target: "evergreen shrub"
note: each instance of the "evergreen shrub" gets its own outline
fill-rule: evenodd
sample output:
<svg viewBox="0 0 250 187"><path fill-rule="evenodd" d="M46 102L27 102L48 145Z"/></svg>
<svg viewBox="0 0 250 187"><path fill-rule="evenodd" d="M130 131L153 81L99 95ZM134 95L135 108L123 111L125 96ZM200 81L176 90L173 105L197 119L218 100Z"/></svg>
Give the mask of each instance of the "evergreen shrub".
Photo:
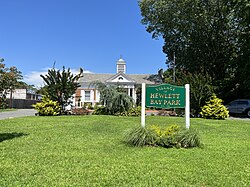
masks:
<svg viewBox="0 0 250 187"><path fill-rule="evenodd" d="M39 116L56 116L60 114L61 108L58 102L57 101L53 101L48 98L48 96L43 96L42 98L42 102L37 103L33 105L32 105L38 112Z"/></svg>
<svg viewBox="0 0 250 187"><path fill-rule="evenodd" d="M229 112L227 108L221 103L224 102L220 99L214 94L210 97L209 101L206 102L206 106L205 104L201 109L201 111L200 113L203 118L208 119L225 119L229 117Z"/></svg>

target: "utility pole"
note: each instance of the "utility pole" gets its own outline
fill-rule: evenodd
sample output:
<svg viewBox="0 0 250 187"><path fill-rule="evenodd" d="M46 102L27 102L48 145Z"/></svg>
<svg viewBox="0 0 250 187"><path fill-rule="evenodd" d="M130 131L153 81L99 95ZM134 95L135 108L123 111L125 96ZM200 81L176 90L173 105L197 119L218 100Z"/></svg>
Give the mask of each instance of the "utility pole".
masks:
<svg viewBox="0 0 250 187"><path fill-rule="evenodd" d="M173 83L177 82L176 81L175 78L176 80L175 75L175 52L173 52Z"/></svg>
<svg viewBox="0 0 250 187"><path fill-rule="evenodd" d="M175 78L176 80L175 75L175 52L173 52L173 80L174 86L176 81ZM176 111L174 107L174 113Z"/></svg>

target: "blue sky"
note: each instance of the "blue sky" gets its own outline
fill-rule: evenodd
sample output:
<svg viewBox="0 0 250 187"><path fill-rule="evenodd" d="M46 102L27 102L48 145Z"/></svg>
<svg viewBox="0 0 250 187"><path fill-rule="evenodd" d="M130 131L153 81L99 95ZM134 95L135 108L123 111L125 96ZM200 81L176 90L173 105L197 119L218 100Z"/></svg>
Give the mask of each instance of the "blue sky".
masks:
<svg viewBox="0 0 250 187"><path fill-rule="evenodd" d="M8 66L15 66L23 73L24 81L30 84L41 84L40 73L46 73L48 68L52 67L54 61L56 61L56 68L69 67L73 70L77 70L80 66L86 71L97 73L115 73L116 68L115 64L121 55L127 63L127 74L157 73L158 69L162 68L166 69L165 60L165 56L162 51L163 39L156 40L152 39L150 34L146 32L145 26L140 23L141 18L140 11L137 0L36 0L0 0L0 4L1 8L0 13L0 57L5 59L4 63Z"/></svg>

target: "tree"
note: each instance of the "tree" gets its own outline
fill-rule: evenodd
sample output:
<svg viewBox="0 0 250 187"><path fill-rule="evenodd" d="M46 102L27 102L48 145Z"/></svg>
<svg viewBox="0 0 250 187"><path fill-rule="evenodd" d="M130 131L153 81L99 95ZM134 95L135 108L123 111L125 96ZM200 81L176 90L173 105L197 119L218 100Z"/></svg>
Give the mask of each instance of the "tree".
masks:
<svg viewBox="0 0 250 187"><path fill-rule="evenodd" d="M240 76L245 80L237 80L238 75L244 70L249 70L249 10L249 4L247 0L211 0L207 1L201 0L141 0L139 4L143 18L142 22L146 27L148 32L152 34L152 38L163 37L164 41L163 51L167 57L166 63L169 64L173 59L175 52L176 60L176 68L183 69L188 72L195 73L208 74L212 79L212 84L218 88L217 92L222 96L226 96L227 89L231 87L231 91L236 91L237 86L241 89L245 90L244 94L248 93L244 85L249 84L249 80L244 76ZM244 75L248 72L244 71Z"/></svg>
<svg viewBox="0 0 250 187"><path fill-rule="evenodd" d="M66 71L64 65L61 73L61 71L54 68L48 70L48 74L44 75L40 75L43 79L46 85L44 86L50 100L57 101L60 105L63 113L64 109L64 105L69 103L69 100L75 92L78 87L80 87L80 85L78 81L83 75L82 76L83 71L81 68L80 71L77 75L73 75L70 70L70 68L69 67Z"/></svg>
<svg viewBox="0 0 250 187"><path fill-rule="evenodd" d="M12 94L14 90L15 90L19 83L19 79L20 81L22 78L22 73L15 67L6 67L6 65L2 63L5 60L1 59L0 60L0 96L1 108L6 108L7 106L6 101L6 97L7 93L10 93L10 99L12 99Z"/></svg>
<svg viewBox="0 0 250 187"><path fill-rule="evenodd" d="M183 74L182 85L186 84L190 84L190 103L193 115L198 116L201 110L201 108L205 103L208 98L213 94L215 89L213 85L212 84L212 78L207 74L204 75L199 73L191 74L192 73L188 73L184 75Z"/></svg>
<svg viewBox="0 0 250 187"><path fill-rule="evenodd" d="M237 18L237 22L239 23L239 27L237 28L239 41L240 44L239 57L235 62L237 68L233 82L235 86L231 89L227 87L230 93L234 94L235 97L233 99L237 97L242 98L250 98L250 81L249 77L250 65L250 4L248 0L229 0L229 1L230 6L227 7L231 8L231 11L235 18L236 16Z"/></svg>
<svg viewBox="0 0 250 187"><path fill-rule="evenodd" d="M198 73L194 73L192 74L188 72L178 70L176 73L176 82L173 82L173 80L172 76L173 72L172 69L169 69L164 72L164 82L167 83L182 86L186 84L190 84L190 101L192 112L193 115L197 116L200 114L201 108L205 103L206 100L213 94L215 89L213 85L212 84L212 79L207 73L203 75L204 74Z"/></svg>
<svg viewBox="0 0 250 187"><path fill-rule="evenodd" d="M118 92L118 93L114 95L112 103L113 107L112 109L114 114L116 113L120 113L121 115L121 113L129 111L133 106L133 98L127 95L126 93Z"/></svg>
<svg viewBox="0 0 250 187"><path fill-rule="evenodd" d="M35 86L36 85L30 85L22 81L18 81L17 85L16 86L17 89L26 89L31 90L35 92L39 91L38 90Z"/></svg>
<svg viewBox="0 0 250 187"><path fill-rule="evenodd" d="M98 82L93 82L92 85L93 85L97 88L100 93L100 102L105 106L104 109L106 114L113 114L125 112L132 108L134 103L133 98L128 95L127 94L122 92L122 90L119 86L117 87L116 87L112 85L107 85L101 82L100 82L96 81Z"/></svg>

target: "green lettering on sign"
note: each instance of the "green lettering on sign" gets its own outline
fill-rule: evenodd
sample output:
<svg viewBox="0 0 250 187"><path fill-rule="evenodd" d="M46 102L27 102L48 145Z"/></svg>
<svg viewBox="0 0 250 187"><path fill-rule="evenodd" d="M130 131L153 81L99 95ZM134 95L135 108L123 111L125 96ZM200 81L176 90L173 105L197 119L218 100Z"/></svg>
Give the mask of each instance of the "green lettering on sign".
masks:
<svg viewBox="0 0 250 187"><path fill-rule="evenodd" d="M166 108L185 108L185 87L180 86L176 86L168 84L162 84L157 86L147 85L146 88L146 105L147 107Z"/></svg>

